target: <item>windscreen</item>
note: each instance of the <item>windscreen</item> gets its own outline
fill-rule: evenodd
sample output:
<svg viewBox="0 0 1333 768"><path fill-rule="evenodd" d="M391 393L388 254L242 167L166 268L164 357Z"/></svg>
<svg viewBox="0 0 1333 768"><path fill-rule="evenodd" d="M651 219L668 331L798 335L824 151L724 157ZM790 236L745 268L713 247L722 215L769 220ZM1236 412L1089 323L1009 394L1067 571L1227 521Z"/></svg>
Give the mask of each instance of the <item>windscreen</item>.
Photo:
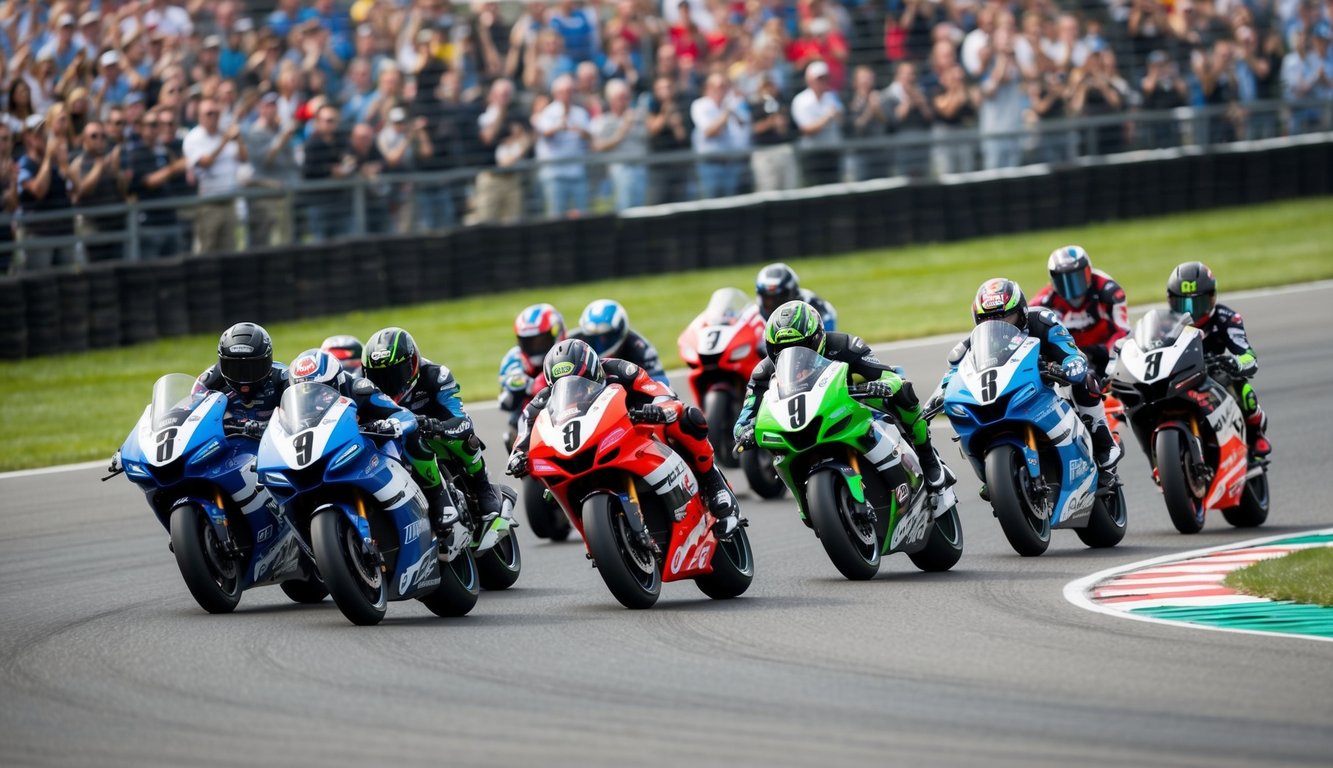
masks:
<svg viewBox="0 0 1333 768"><path fill-rule="evenodd" d="M1185 328L1189 326L1192 318L1188 315L1161 309L1154 309L1141 318L1135 326L1134 335L1135 344L1145 352L1174 344L1179 339Z"/></svg>
<svg viewBox="0 0 1333 768"><path fill-rule="evenodd" d="M556 381L552 388L552 393L546 407L553 425L559 428L572 419L586 414L593 402L607 385L580 376L568 375Z"/></svg>
<svg viewBox="0 0 1333 768"><path fill-rule="evenodd" d="M298 383L288 388L281 400L278 413L279 422L288 434L294 435L318 424L331 407L339 400L340 394L329 386L311 381Z"/></svg>
<svg viewBox="0 0 1333 768"><path fill-rule="evenodd" d="M210 393L198 383L196 378L185 374L173 373L162 377L154 384L150 415L152 429L156 431L170 427L178 426L185 421L195 406Z"/></svg>
<svg viewBox="0 0 1333 768"><path fill-rule="evenodd" d="M802 347L792 347L782 351L778 357L775 376L779 398L786 398L811 390L823 371L833 363L809 348Z"/></svg>
<svg viewBox="0 0 1333 768"><path fill-rule="evenodd" d="M970 336L971 355L978 371L1004 365L1028 337L1027 332L1003 321L993 320L981 323L972 332Z"/></svg>
<svg viewBox="0 0 1333 768"><path fill-rule="evenodd" d="M704 313L704 317L706 325L730 325L735 323L752 303L752 299L738 289L732 288L721 288L714 292Z"/></svg>

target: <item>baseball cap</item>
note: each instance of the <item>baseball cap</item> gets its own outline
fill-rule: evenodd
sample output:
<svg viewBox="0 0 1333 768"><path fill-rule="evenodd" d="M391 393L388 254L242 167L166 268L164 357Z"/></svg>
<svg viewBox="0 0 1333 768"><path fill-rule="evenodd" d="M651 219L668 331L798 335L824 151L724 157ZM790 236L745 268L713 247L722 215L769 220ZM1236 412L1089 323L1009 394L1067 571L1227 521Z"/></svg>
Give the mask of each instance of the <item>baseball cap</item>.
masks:
<svg viewBox="0 0 1333 768"><path fill-rule="evenodd" d="M814 78L825 77L829 75L829 68L827 64L821 60L817 60L808 65L806 72L806 78Z"/></svg>
<svg viewBox="0 0 1333 768"><path fill-rule="evenodd" d="M120 64L121 56L119 52L115 50L108 50L103 53L99 59L99 66L106 67Z"/></svg>
<svg viewBox="0 0 1333 768"><path fill-rule="evenodd" d="M69 13L63 13L58 18L57 27L75 26L75 19L73 15Z"/></svg>
<svg viewBox="0 0 1333 768"><path fill-rule="evenodd" d="M273 104L278 102L279 98L278 93L270 91L261 96L260 101L261 104Z"/></svg>
<svg viewBox="0 0 1333 768"><path fill-rule="evenodd" d="M831 24L827 18L819 17L810 21L809 26L809 32L813 35L827 34L831 29Z"/></svg>
<svg viewBox="0 0 1333 768"><path fill-rule="evenodd" d="M96 12L90 11L83 14L79 19L78 26L86 26L100 23L101 16Z"/></svg>
<svg viewBox="0 0 1333 768"><path fill-rule="evenodd" d="M233 26L233 31L239 33L249 32L254 30L254 22L249 18L239 18Z"/></svg>
<svg viewBox="0 0 1333 768"><path fill-rule="evenodd" d="M209 49L220 49L222 42L220 36L213 34L205 37L202 42L202 48L206 50Z"/></svg>
<svg viewBox="0 0 1333 768"><path fill-rule="evenodd" d="M44 116L40 114L33 114L26 118L23 124L24 130L31 132L36 131L41 129L45 122Z"/></svg>
<svg viewBox="0 0 1333 768"><path fill-rule="evenodd" d="M394 107L389 112L388 118L391 123L403 122L407 120L407 112L401 107Z"/></svg>

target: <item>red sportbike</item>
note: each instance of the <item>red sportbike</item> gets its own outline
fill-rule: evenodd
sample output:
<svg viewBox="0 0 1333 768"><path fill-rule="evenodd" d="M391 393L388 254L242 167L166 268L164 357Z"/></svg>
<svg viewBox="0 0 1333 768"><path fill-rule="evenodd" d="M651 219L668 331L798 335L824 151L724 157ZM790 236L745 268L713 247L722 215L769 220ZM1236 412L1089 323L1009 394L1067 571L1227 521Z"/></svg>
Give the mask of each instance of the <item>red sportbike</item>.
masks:
<svg viewBox="0 0 1333 768"><path fill-rule="evenodd" d="M662 426L632 423L623 388L568 375L555 383L549 402L535 422L529 446L529 471L550 489L576 530L583 536L589 556L612 594L627 608L649 608L658 600L662 582L692 579L703 593L715 599L733 598L745 592L753 578L753 558L745 528L739 528L728 542L718 542L711 530L715 520L699 496L697 479L685 461L666 444Z"/></svg>
<svg viewBox="0 0 1333 768"><path fill-rule="evenodd" d="M704 413L709 427L709 440L714 449L716 459L725 467L735 467L733 427L740 412L751 373L763 358L763 340L765 325L750 297L735 288L723 288L715 291L706 309L695 318L678 339L678 350L681 358L690 368L688 379L695 402ZM753 490L763 499L779 498L785 491L785 486L775 470L771 454L763 449L743 453L739 461Z"/></svg>

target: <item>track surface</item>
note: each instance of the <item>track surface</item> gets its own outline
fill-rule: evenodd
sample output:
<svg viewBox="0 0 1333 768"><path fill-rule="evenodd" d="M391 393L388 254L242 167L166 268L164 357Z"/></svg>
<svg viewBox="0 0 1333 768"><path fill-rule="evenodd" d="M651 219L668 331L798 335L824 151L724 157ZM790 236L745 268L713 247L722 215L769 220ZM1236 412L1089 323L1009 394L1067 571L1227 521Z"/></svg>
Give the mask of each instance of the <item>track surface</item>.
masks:
<svg viewBox="0 0 1333 768"><path fill-rule="evenodd" d="M477 765L805 765L884 760L922 765L1329 765L1333 744L1333 645L1122 622L1075 608L1061 597L1065 582L1121 562L1328 524L1333 414L1325 406L1332 377L1333 287L1238 301L1263 359L1258 391L1270 414L1276 448L1270 525L1238 531L1214 515L1199 536L1176 534L1136 449L1121 464L1130 503L1130 531L1120 548L1089 552L1071 532L1057 532L1046 556L1022 560L1011 551L959 458L966 554L951 574L921 575L901 555L890 558L872 583L843 581L787 501L763 504L743 495L757 561L756 582L741 600L712 603L688 583L668 584L656 609L631 613L614 602L576 543L540 543L521 528L525 565L520 582L507 593L485 593L472 616L438 620L415 602L393 603L383 626L354 629L331 604L297 607L275 589L250 590L233 616L208 616L188 596L159 526L124 479L102 484L94 470L0 480L0 765L454 764ZM948 343L905 349L891 355L930 390ZM478 411L482 433L498 444L499 414Z"/></svg>

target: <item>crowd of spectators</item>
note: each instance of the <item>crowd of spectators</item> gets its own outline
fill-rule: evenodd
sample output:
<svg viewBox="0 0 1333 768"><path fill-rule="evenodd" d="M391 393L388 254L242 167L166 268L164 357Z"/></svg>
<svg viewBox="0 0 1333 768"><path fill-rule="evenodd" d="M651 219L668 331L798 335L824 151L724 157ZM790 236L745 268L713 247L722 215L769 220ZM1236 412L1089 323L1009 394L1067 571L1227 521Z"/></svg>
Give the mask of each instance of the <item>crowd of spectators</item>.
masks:
<svg viewBox="0 0 1333 768"><path fill-rule="evenodd" d="M371 232L438 230L468 222L514 222L533 206L560 215L882 176L957 172L1181 142L1180 123L1105 120L1092 131L1027 131L1049 120L1218 105L1198 142L1264 137L1315 129L1323 118L1319 104L1279 112L1249 108L1257 101L1333 100L1332 0L1082 0L1077 6L1048 0L576 0L451 3L446 0L62 0L0 0L0 189L15 226L0 228L0 238L28 240L21 261L32 269L77 258L60 237L83 236L78 258L94 261L121 257L126 216L101 211L76 217L47 214L139 200L138 249L142 258L338 236L357 226ZM530 185L523 160L544 160ZM891 149L872 139L890 134L906 137ZM205 198L189 208L167 202L185 196ZM980 145L952 139L980 131ZM249 203L233 200L239 188L250 188Z"/></svg>

